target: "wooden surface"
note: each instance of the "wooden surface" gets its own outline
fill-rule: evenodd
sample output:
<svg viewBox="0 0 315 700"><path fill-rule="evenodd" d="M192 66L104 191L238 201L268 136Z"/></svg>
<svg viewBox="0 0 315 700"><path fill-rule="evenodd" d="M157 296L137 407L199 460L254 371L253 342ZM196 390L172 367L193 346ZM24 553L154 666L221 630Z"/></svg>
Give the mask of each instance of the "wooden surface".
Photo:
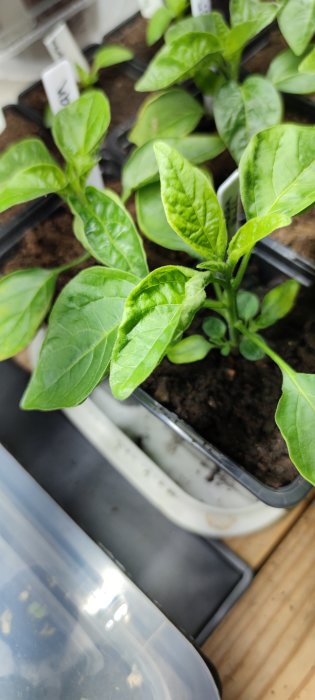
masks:
<svg viewBox="0 0 315 700"><path fill-rule="evenodd" d="M223 700L315 700L315 502L313 501L289 531L264 564L246 592L207 641L203 650L217 667L223 686Z"/></svg>
<svg viewBox="0 0 315 700"><path fill-rule="evenodd" d="M259 570L263 564L278 545L311 502L315 496L315 489L313 489L305 499L285 515L279 522L256 533L246 536L229 538L225 540L226 544L245 561L248 563L255 572Z"/></svg>

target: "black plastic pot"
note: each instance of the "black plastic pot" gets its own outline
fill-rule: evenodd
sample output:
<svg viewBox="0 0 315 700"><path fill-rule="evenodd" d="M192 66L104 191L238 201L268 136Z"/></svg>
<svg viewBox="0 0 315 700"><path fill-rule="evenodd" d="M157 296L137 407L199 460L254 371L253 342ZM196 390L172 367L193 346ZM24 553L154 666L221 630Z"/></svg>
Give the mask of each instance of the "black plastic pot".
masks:
<svg viewBox="0 0 315 700"><path fill-rule="evenodd" d="M229 474L258 498L265 503L273 507L288 508L293 506L304 498L312 487L299 475L288 485L277 488L266 485L247 471L240 465L224 454L217 448L202 437L188 424L141 389L137 389L135 395L139 402L170 427L187 442L215 463L221 469ZM303 267L299 259L296 264L293 260L279 258L279 265L276 256L269 253L268 247L259 245L254 252L264 262L267 275L276 271L281 271L289 277L297 279L302 285L309 286L315 284L315 270L307 266Z"/></svg>

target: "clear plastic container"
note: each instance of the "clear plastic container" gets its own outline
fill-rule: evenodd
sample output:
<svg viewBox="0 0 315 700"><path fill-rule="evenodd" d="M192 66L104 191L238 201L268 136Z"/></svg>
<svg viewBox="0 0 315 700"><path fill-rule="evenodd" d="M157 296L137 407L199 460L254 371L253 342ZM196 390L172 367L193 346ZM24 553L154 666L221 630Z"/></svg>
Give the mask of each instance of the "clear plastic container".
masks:
<svg viewBox="0 0 315 700"><path fill-rule="evenodd" d="M9 2L1 2L0 11L0 63L18 54L39 39L55 24L57 20L62 20L66 21L79 12L92 4L95 0L9 0Z"/></svg>
<svg viewBox="0 0 315 700"><path fill-rule="evenodd" d="M99 547L90 540L4 449L0 448L0 697L9 700L107 700L115 699L173 700L218 700L219 695L213 678L198 652L147 598L140 592Z"/></svg>

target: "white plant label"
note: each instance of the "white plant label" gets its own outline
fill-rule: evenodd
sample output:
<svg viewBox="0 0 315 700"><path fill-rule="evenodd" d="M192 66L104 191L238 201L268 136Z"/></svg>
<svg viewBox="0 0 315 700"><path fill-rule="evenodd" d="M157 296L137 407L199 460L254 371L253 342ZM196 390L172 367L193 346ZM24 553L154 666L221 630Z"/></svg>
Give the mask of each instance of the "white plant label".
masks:
<svg viewBox="0 0 315 700"><path fill-rule="evenodd" d="M157 10L164 5L164 4L163 0L138 0L139 9L142 16L147 19L151 18L156 11Z"/></svg>
<svg viewBox="0 0 315 700"><path fill-rule="evenodd" d="M0 109L0 134L5 130L6 126L6 121L4 113L2 109Z"/></svg>
<svg viewBox="0 0 315 700"><path fill-rule="evenodd" d="M193 16L198 16L202 15L207 14L212 11L211 10L211 0L190 0L191 6L191 11Z"/></svg>
<svg viewBox="0 0 315 700"><path fill-rule="evenodd" d="M57 62L63 59L68 60L72 65L75 71L78 64L84 71L89 71L89 65L77 42L68 27L64 22L59 22L54 28L43 40L45 46L53 61Z"/></svg>
<svg viewBox="0 0 315 700"><path fill-rule="evenodd" d="M42 73L42 80L51 110L55 114L61 109L77 99L79 96L79 91L77 85L73 67L67 60L62 60L51 66Z"/></svg>

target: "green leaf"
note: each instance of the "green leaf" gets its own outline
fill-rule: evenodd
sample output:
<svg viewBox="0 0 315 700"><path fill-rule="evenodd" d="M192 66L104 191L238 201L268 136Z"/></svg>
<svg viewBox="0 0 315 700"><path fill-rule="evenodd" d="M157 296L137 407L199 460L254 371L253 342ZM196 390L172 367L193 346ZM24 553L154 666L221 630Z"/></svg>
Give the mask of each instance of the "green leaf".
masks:
<svg viewBox="0 0 315 700"><path fill-rule="evenodd" d="M274 2L261 2L261 0L230 0L229 6L232 26L237 27L246 22L254 20L263 25L266 26L273 21L279 10L281 4ZM264 27L262 25L258 32Z"/></svg>
<svg viewBox="0 0 315 700"><path fill-rule="evenodd" d="M196 334L183 339L169 348L167 352L167 357L169 361L175 364L182 364L200 361L206 357L213 346L201 335Z"/></svg>
<svg viewBox="0 0 315 700"><path fill-rule="evenodd" d="M242 356L246 359L250 361L257 361L264 358L265 354L262 349L257 346L250 338L242 337L239 345L239 349Z"/></svg>
<svg viewBox="0 0 315 700"><path fill-rule="evenodd" d="M159 138L172 137L181 138L186 136L192 132L199 122L204 113L204 111L200 103L187 91L177 88L164 93L152 96L145 100L138 113L136 121L128 137L130 141L138 146L141 146L152 139Z"/></svg>
<svg viewBox="0 0 315 700"><path fill-rule="evenodd" d="M185 79L198 65L204 58L213 56L220 48L220 42L214 35L200 32L184 34L170 44L166 44L154 57L144 74L136 84L136 90L141 91L151 91L162 90L172 85Z"/></svg>
<svg viewBox="0 0 315 700"><path fill-rule="evenodd" d="M227 328L225 322L218 318L214 316L210 316L204 321L202 325L202 329L205 334L209 336L212 341L219 341L225 336Z"/></svg>
<svg viewBox="0 0 315 700"><path fill-rule="evenodd" d="M259 310L259 299L256 294L245 290L238 291L236 300L237 306L237 310L240 318L246 322L250 320L255 317Z"/></svg>
<svg viewBox="0 0 315 700"><path fill-rule="evenodd" d="M175 18L181 15L185 10L188 5L188 0L166 0L166 6L172 13Z"/></svg>
<svg viewBox="0 0 315 700"><path fill-rule="evenodd" d="M266 294L262 302L260 315L255 320L254 325L255 329L261 329L266 328L272 325L277 321L287 315L292 309L295 303L300 286L295 280L291 279L276 287Z"/></svg>
<svg viewBox="0 0 315 700"><path fill-rule="evenodd" d="M224 258L227 242L227 233L223 213L213 189L209 181L201 171L194 167L174 149L162 142L155 144L155 151L160 172L162 201L168 222L176 233L199 254L207 259L212 258Z"/></svg>
<svg viewBox="0 0 315 700"><path fill-rule="evenodd" d="M282 104L281 99L277 91L267 79L257 75L248 77L241 85L234 81L226 82L219 90L214 99L214 115L217 128L220 135L236 162L238 163L245 148L253 135L265 128L279 123L282 118Z"/></svg>
<svg viewBox="0 0 315 700"><path fill-rule="evenodd" d="M173 14L166 6L160 6L148 21L146 35L147 43L150 47L155 43L162 37L169 26L173 18Z"/></svg>
<svg viewBox="0 0 315 700"><path fill-rule="evenodd" d="M249 220L234 235L229 244L228 251L229 263L235 265L241 258L252 250L258 241L265 237L277 229L287 226L291 223L291 218L284 214L268 214L264 216L259 216Z"/></svg>
<svg viewBox="0 0 315 700"><path fill-rule="evenodd" d="M224 43L224 58L230 58L235 54L240 52L245 46L252 39L275 19L280 7L279 3L267 2L261 2L258 0L232 0L230 3L230 8L232 28Z"/></svg>
<svg viewBox="0 0 315 700"><path fill-rule="evenodd" d="M103 378L108 370L113 347L126 299L137 281L132 275L120 271L97 267L82 271L64 287L57 300L51 313L46 337L42 347L37 367L22 399L22 408L27 409L52 410L77 405L83 401Z"/></svg>
<svg viewBox="0 0 315 700"><path fill-rule="evenodd" d="M281 213L292 216L304 210L315 201L315 127L290 124L284 124L273 127L258 134L251 141L240 160L240 186L241 196L247 219L271 213Z"/></svg>
<svg viewBox="0 0 315 700"><path fill-rule="evenodd" d="M207 32L217 37L223 45L229 33L229 29L220 13L216 12L212 12L205 15L201 15L194 17L189 17L177 22L170 27L166 33L165 38L166 43L171 43L181 37L191 33Z"/></svg>
<svg viewBox="0 0 315 700"><path fill-rule="evenodd" d="M97 75L91 72L93 71L83 69L79 64L76 64L75 68L79 79L79 83L81 88L85 89L92 86L93 84L97 82Z"/></svg>
<svg viewBox="0 0 315 700"><path fill-rule="evenodd" d="M199 273L183 267L166 266L154 271L133 290L126 303L124 313L113 352L110 373L110 382L113 395L120 400L127 398L151 373L163 358L170 344L180 339L181 335L190 324L195 314L205 300L205 293L204 288L207 283L208 277L205 273Z"/></svg>
<svg viewBox="0 0 315 700"><path fill-rule="evenodd" d="M153 183L136 191L136 210L138 223L141 230L148 239L159 245L171 250L177 250L185 252L194 257L196 256L196 252L181 239L173 230L167 222L161 197L160 183Z"/></svg>
<svg viewBox="0 0 315 700"><path fill-rule="evenodd" d="M9 147L0 157L0 213L14 205L29 201L48 194L60 192L66 187L67 182L64 174L53 159L43 143L38 139L26 139Z"/></svg>
<svg viewBox="0 0 315 700"><path fill-rule="evenodd" d="M311 47L310 51L307 52L305 57L300 63L298 68L299 72L306 73L315 73L315 47Z"/></svg>
<svg viewBox="0 0 315 700"><path fill-rule="evenodd" d="M67 162L81 175L89 171L96 161L97 151L104 137L110 121L110 106L107 98L101 91L91 90L84 93L74 102L66 106L55 115L53 125L53 137L59 149Z"/></svg>
<svg viewBox="0 0 315 700"><path fill-rule="evenodd" d="M291 368L281 366L283 379L282 394L276 412L276 422L286 442L290 458L302 476L313 485L315 484L315 375L294 372Z"/></svg>
<svg viewBox="0 0 315 700"><path fill-rule="evenodd" d="M85 191L85 198L73 194L69 199L69 203L74 214L82 220L84 230L75 228L75 232L81 243L91 254L99 262L110 267L131 273L139 278L144 277L148 271L145 255L142 242L131 217L121 202L119 203L110 195L93 187L87 187Z"/></svg>
<svg viewBox="0 0 315 700"><path fill-rule="evenodd" d="M102 69L131 60L134 56L133 52L129 49L123 46L117 45L111 44L113 45L104 46L97 50L94 56L92 67L92 73L95 75Z"/></svg>
<svg viewBox="0 0 315 700"><path fill-rule="evenodd" d="M301 63L301 57L296 56L290 49L287 49L277 55L270 64L267 75L268 79L272 82L275 87L283 92L297 94L307 94L315 91L315 76L311 73L304 73L300 71ZM309 54L308 50L302 59L303 64L305 59Z"/></svg>
<svg viewBox="0 0 315 700"><path fill-rule="evenodd" d="M292 50L298 55L302 54L312 37L315 31L315 0L288 0L284 5L278 17L278 21L281 32Z"/></svg>
<svg viewBox="0 0 315 700"><path fill-rule="evenodd" d="M124 165L122 176L123 192L123 197L124 201L130 196L132 192L138 188L159 180L159 175L157 163L154 150L155 139L134 150ZM216 135L208 135L198 134L183 138L175 139L164 139L163 142L177 149L182 155L195 164L203 163L215 157L226 149L220 137Z"/></svg>
<svg viewBox="0 0 315 700"><path fill-rule="evenodd" d="M45 317L51 305L58 273L56 270L48 270L37 268L19 270L8 275L0 277L0 361L11 357L27 346L34 336Z"/></svg>

